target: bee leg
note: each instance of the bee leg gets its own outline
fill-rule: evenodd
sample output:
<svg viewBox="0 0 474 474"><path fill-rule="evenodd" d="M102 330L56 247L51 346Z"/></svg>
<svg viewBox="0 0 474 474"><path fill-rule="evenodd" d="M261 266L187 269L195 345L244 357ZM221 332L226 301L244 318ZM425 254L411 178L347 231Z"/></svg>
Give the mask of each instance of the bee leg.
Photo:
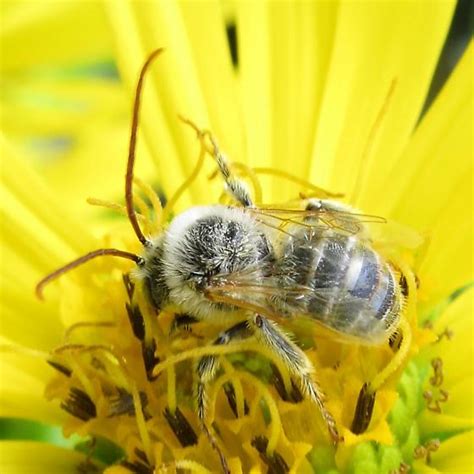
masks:
<svg viewBox="0 0 474 474"><path fill-rule="evenodd" d="M197 368L198 381L197 388L197 398L198 416L201 422L204 424L206 412L206 385L214 378L215 374L219 367L218 357L214 356L204 356L198 361ZM247 321L242 321L222 332L214 342L213 345L222 345L227 344L236 339L243 339L251 336L252 334L248 326Z"/></svg>
<svg viewBox="0 0 474 474"><path fill-rule="evenodd" d="M289 371L298 381L304 393L317 405L322 416L326 424L332 440L336 443L342 440L338 432L334 418L324 405L324 396L317 383L313 380L312 375L314 368L312 364L303 351L284 334L275 323L267 319L260 314L256 314L248 321L254 332L256 339L265 345L273 354L279 358Z"/></svg>
<svg viewBox="0 0 474 474"><path fill-rule="evenodd" d="M198 377L197 389L196 391L198 416L202 430L206 433L207 438L212 446L218 453L224 473L230 473L226 460L213 435L206 424L206 410L207 406L206 388L208 383L214 378L215 374L219 367L218 357L213 356L204 356L198 361L196 369ZM252 335L249 329L247 321L242 321L222 332L214 342L214 345L220 345L227 344L232 341L238 339L243 339Z"/></svg>
<svg viewBox="0 0 474 474"><path fill-rule="evenodd" d="M219 168L220 173L225 181L226 189L236 201L240 203L244 207L253 207L253 203L248 189L244 182L233 176L226 157L221 152L214 138L211 136L211 141L213 145L213 156Z"/></svg>

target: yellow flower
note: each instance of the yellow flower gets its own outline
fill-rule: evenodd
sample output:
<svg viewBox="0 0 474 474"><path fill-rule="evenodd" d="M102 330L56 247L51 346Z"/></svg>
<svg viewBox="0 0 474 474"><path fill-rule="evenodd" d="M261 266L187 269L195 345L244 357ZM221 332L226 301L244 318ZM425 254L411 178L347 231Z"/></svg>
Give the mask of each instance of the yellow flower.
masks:
<svg viewBox="0 0 474 474"><path fill-rule="evenodd" d="M344 441L333 447L319 413L292 385L288 373L252 340L223 347L222 371L210 386L209 411L218 445L232 472L408 472L472 472L473 410L472 358L472 199L472 43L428 113L417 123L453 10L453 2L306 3L114 2L87 11L81 3L11 6L5 45L10 52L2 67L8 80L22 69L36 66L35 51L52 53L44 59L63 67L70 54L78 61L107 54L110 38L115 38L116 60L130 98L143 59L158 46L167 47L147 79L140 125L137 175L169 199L195 168L199 144L191 130L176 118L180 113L211 129L223 151L244 170L255 169L266 203L282 202L312 189L258 171L280 169L338 193L365 213L383 216L418 230L430 241L423 255L402 251L400 265L415 269L421 288L408 276L411 298L405 312L410 324L402 342L408 354L400 369L379 385L369 426L354 430L354 413L364 383L373 381L402 350L341 343L303 327L297 335L313 365ZM186 470L203 473L220 471L222 462L199 426L193 404L192 361L204 354L220 329L200 321L190 331L172 330L174 314L170 309L156 316L140 285L122 279L134 266L120 259L96 259L68 274L47 290L45 303L36 301L32 288L46 273L95 248L112 247L138 253L141 249L126 219L112 219L110 210L81 210L78 198L95 197L119 201L129 125L122 120L124 95L120 84L63 84L65 97L82 89L81 104L107 93L104 117L94 122L92 112L77 130L72 114L49 111L47 125L34 117L26 134L14 112L20 86L11 80L4 105L11 117L2 142L3 172L1 415L7 417L35 420L62 427L66 436L96 437L100 449L105 439L122 449L116 457L106 456L92 445L73 450L69 446L11 440L0 443L2 472L72 472L79 467L86 472L107 468L107 473ZM24 147L31 135L75 138L67 159L53 164L26 164ZM223 186L206 178L215 168L208 159L196 179L171 209L176 213L193 205L218 202ZM155 213L137 201L145 230L156 231L161 211L147 185L136 183ZM15 58L12 45L32 44L21 28L33 24L44 40ZM233 65L225 33L224 17L236 27L238 63ZM84 49L78 42L76 20L91 19L93 39ZM38 77L25 75L38 89L57 98L56 79L38 85ZM68 32L63 47L54 48L57 17ZM32 167L41 168L46 179L40 179ZM19 107L32 107L26 99Z"/></svg>

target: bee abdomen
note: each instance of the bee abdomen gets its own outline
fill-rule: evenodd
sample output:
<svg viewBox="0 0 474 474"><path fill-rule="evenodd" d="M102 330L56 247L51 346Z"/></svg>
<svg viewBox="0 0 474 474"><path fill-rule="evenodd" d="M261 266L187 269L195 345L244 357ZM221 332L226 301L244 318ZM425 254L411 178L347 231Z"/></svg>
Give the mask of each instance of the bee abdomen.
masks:
<svg viewBox="0 0 474 474"><path fill-rule="evenodd" d="M372 341L381 340L397 320L400 307L400 294L394 274L389 266L368 244L354 236L348 236L334 233L294 241L286 250L281 269L281 277L283 285L294 284L303 285L314 290L311 294L294 301L285 301L286 306L292 309L294 313L303 312L337 331Z"/></svg>

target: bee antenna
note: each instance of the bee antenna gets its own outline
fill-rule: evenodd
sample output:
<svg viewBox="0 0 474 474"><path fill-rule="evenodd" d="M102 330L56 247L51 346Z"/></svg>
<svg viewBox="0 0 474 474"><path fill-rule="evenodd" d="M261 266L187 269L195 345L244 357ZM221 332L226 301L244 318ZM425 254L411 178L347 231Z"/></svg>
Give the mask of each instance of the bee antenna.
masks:
<svg viewBox="0 0 474 474"><path fill-rule="evenodd" d="M35 292L37 297L41 300L43 300L43 290L46 285L65 273L79 266L96 257L109 255L128 259L134 261L138 266L143 265L144 261L142 257L132 253L115 249L97 249L99 250L92 251L56 270L45 277L36 285Z"/></svg>
<svg viewBox="0 0 474 474"><path fill-rule="evenodd" d="M125 196L127 212L128 217L136 235L141 243L146 247L150 245L150 241L145 237L140 228L136 214L133 205L133 170L134 166L137 137L138 122L139 118L140 103L144 79L148 69L153 60L161 54L164 50L162 47L153 51L142 66L136 88L132 117L131 132L130 137L126 176L125 187Z"/></svg>

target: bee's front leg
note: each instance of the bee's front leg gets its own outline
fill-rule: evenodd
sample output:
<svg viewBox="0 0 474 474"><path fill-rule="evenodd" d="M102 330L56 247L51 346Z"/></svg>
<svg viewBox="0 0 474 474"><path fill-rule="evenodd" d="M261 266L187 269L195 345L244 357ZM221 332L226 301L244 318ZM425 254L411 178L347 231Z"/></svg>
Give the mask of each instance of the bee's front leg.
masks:
<svg viewBox="0 0 474 474"><path fill-rule="evenodd" d="M260 314L256 314L248 322L257 340L261 342L272 353L281 360L290 373L297 379L303 391L310 399L316 403L326 424L332 439L336 443L342 440L338 432L334 418L324 405L324 397L318 385L311 376L314 371L314 367L304 352L279 328L277 324L267 319Z"/></svg>

